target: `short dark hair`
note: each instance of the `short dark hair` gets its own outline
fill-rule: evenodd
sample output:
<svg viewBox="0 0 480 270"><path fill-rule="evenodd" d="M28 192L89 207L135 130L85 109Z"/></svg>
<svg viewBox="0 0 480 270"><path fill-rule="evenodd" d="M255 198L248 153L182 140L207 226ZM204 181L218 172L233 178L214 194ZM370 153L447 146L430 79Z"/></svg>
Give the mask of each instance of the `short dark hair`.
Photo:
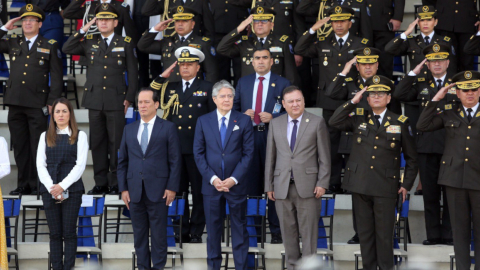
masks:
<svg viewBox="0 0 480 270"><path fill-rule="evenodd" d="M255 49L253 54L254 54L259 51L268 51L268 52L270 59L272 56L270 50L266 48L257 48Z"/></svg>
<svg viewBox="0 0 480 270"><path fill-rule="evenodd" d="M156 92L161 92L156 90L155 90L149 87L142 87L138 92L136 98L136 104L138 104L138 98L140 93L143 92L147 91L151 91L153 95L153 101L155 102L159 102L160 100L159 95L160 94Z"/></svg>
<svg viewBox="0 0 480 270"><path fill-rule="evenodd" d="M283 90L282 95L282 99L284 99L284 96L287 94L291 93L295 91L300 91L302 94L303 96L303 93L298 86L292 85L287 87Z"/></svg>

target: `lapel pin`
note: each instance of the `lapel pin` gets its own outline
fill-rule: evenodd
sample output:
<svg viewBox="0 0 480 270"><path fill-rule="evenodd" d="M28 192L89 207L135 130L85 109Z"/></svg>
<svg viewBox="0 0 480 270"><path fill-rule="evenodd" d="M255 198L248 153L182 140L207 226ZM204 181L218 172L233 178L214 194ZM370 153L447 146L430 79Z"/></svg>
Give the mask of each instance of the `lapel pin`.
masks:
<svg viewBox="0 0 480 270"><path fill-rule="evenodd" d="M275 87L275 83L272 83L271 86L274 87Z"/></svg>
<svg viewBox="0 0 480 270"><path fill-rule="evenodd" d="M306 120L307 124L309 121L308 117Z"/></svg>

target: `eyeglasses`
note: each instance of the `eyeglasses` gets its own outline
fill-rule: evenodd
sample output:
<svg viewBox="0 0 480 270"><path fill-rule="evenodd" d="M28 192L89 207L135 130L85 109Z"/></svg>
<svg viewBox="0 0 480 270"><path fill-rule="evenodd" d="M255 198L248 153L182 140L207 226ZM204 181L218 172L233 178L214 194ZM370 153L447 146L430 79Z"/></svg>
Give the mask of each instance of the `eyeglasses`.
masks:
<svg viewBox="0 0 480 270"><path fill-rule="evenodd" d="M426 60L430 63L435 64L439 63L437 64L439 64L444 62L448 59L434 59L430 60Z"/></svg>
<svg viewBox="0 0 480 270"><path fill-rule="evenodd" d="M271 21L269 20L254 20L252 21L256 24L260 23L265 24Z"/></svg>
<svg viewBox="0 0 480 270"><path fill-rule="evenodd" d="M368 96L371 97L382 97L386 96L387 93L385 92L368 92Z"/></svg>
<svg viewBox="0 0 480 270"><path fill-rule="evenodd" d="M23 17L22 22L28 22L32 23L35 22L39 22L39 20L35 19L30 19L24 18Z"/></svg>
<svg viewBox="0 0 480 270"><path fill-rule="evenodd" d="M467 93L471 91L472 92L477 92L478 90L478 88L474 89L462 89L460 90L464 93Z"/></svg>
<svg viewBox="0 0 480 270"><path fill-rule="evenodd" d="M233 99L234 95L233 94L229 94L227 95L218 95L217 98L222 99Z"/></svg>

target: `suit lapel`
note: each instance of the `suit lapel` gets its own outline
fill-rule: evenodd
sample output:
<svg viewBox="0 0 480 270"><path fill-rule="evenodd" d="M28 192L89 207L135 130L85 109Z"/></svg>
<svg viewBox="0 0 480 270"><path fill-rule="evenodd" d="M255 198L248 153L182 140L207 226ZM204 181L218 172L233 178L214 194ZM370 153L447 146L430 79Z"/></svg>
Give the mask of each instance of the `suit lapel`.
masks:
<svg viewBox="0 0 480 270"><path fill-rule="evenodd" d="M378 132L380 132L386 129L391 124L390 121L392 119L391 112L387 110L382 120L382 122L379 128L378 127Z"/></svg>
<svg viewBox="0 0 480 270"><path fill-rule="evenodd" d="M269 84L267 88L267 94L264 109L263 111L270 113L272 113L274 104L272 104L275 99L274 96L275 87L276 83L276 76L273 76L273 73L271 73Z"/></svg>
<svg viewBox="0 0 480 270"><path fill-rule="evenodd" d="M244 91L245 95L245 97L240 97L243 99L245 98L246 108L247 109L251 108L251 107L248 102L253 100L253 96L255 89L254 89L256 77L255 73L251 75L250 80L247 80L247 84L245 88L243 89L249 89L248 91ZM255 104L252 104L253 109L255 109ZM242 111L244 111L243 108Z"/></svg>
<svg viewBox="0 0 480 270"><path fill-rule="evenodd" d="M164 120L157 116L155 116L156 118L151 135L147 148L145 152L145 157L149 152L149 150L153 147L154 143L153 142L157 141L157 138L161 128L162 123Z"/></svg>
<svg viewBox="0 0 480 270"><path fill-rule="evenodd" d="M33 43L31 48L28 52L29 55L33 53L33 52L37 50L37 46L38 47L42 44L42 40L41 40L38 35L37 37L34 43ZM52 51L51 53L53 53Z"/></svg>
<svg viewBox="0 0 480 270"><path fill-rule="evenodd" d="M237 114L237 112L232 110L230 116L230 118L228 122L227 130L225 138L225 146L227 145L230 137L232 133L233 129L236 124L237 120L236 118Z"/></svg>
<svg viewBox="0 0 480 270"><path fill-rule="evenodd" d="M133 129L135 132L135 133L131 135L133 135L132 139L135 140L136 143L133 144L137 145L138 149L141 152L139 153L143 153L141 147L141 145L137 138L138 132L141 124L141 120L139 120L134 124L137 126Z"/></svg>
<svg viewBox="0 0 480 270"><path fill-rule="evenodd" d="M21 48L24 52L26 54L28 54L29 50L28 47L28 43L27 45L25 37L23 37L19 39L19 44Z"/></svg>
<svg viewBox="0 0 480 270"><path fill-rule="evenodd" d="M105 53L106 54L110 53L114 47L115 47L118 42L118 37L115 33Z"/></svg>
<svg viewBox="0 0 480 270"><path fill-rule="evenodd" d="M290 146L288 140L288 114L284 114L284 116L279 116L281 117L285 117L285 119L284 121L280 121L279 124L280 125L279 128L280 132L284 133L284 136L280 136L285 139L284 140L284 141L287 146L288 149L290 149Z"/></svg>
<svg viewBox="0 0 480 270"><path fill-rule="evenodd" d="M301 123L298 131L295 144L293 153L295 153L296 149L297 149L303 135L310 121L309 117L310 117L309 113L305 111L302 117Z"/></svg>
<svg viewBox="0 0 480 270"><path fill-rule="evenodd" d="M217 110L215 110L209 114L211 114L211 119L210 123L211 125L210 127L213 132L215 138L217 142L219 147L222 148L222 145L221 140L219 127L218 123L219 123L217 116Z"/></svg>

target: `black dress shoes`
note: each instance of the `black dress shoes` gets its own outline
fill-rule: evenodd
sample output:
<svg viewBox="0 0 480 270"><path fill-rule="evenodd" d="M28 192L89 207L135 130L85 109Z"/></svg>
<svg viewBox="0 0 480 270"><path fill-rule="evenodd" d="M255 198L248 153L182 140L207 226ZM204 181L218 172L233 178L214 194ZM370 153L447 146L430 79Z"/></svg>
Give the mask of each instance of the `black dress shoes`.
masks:
<svg viewBox="0 0 480 270"><path fill-rule="evenodd" d="M328 190L327 189L326 194L344 194L344 190L342 189L340 185L333 185L331 186L330 186Z"/></svg>
<svg viewBox="0 0 480 270"><path fill-rule="evenodd" d="M347 241L347 244L359 244L359 239L358 234L355 234L351 239Z"/></svg>
<svg viewBox="0 0 480 270"><path fill-rule="evenodd" d="M113 195L118 195L119 193L118 186L112 186L114 187L110 187L110 193L108 194Z"/></svg>
<svg viewBox="0 0 480 270"><path fill-rule="evenodd" d="M281 244L283 243L283 239L281 234L276 233L272 233L271 236L272 236L271 240L271 244Z"/></svg>
<svg viewBox="0 0 480 270"><path fill-rule="evenodd" d="M13 190L8 194L11 195L27 195L31 194L31 189L28 187L17 187L17 188Z"/></svg>
<svg viewBox="0 0 480 270"><path fill-rule="evenodd" d="M91 195L97 195L109 193L109 187L105 186L101 187L103 186L93 186L95 187L86 194Z"/></svg>
<svg viewBox="0 0 480 270"><path fill-rule="evenodd" d="M443 239L443 241L442 241L444 245L446 245L453 246L454 242L453 243L453 239Z"/></svg>
<svg viewBox="0 0 480 270"><path fill-rule="evenodd" d="M30 195L37 195L38 193L38 191L36 187L35 187L31 189L31 191Z"/></svg>
<svg viewBox="0 0 480 270"><path fill-rule="evenodd" d="M191 238L190 243L202 243L202 237L198 235L191 235Z"/></svg>
<svg viewBox="0 0 480 270"><path fill-rule="evenodd" d="M423 241L423 245L437 245L442 244L442 243L441 239L428 239Z"/></svg>
<svg viewBox="0 0 480 270"><path fill-rule="evenodd" d="M182 240L181 238L182 243L189 243L191 242L191 238L190 235L182 235ZM180 238L178 234L175 234L175 241L176 243L180 243Z"/></svg>

